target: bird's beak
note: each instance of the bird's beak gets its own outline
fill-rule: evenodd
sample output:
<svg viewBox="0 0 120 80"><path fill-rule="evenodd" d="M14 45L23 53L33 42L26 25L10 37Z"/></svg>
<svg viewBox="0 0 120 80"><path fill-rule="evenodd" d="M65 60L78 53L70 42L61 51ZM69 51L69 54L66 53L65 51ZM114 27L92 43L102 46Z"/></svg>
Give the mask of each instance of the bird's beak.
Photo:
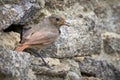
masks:
<svg viewBox="0 0 120 80"><path fill-rule="evenodd" d="M62 21L60 22L61 26L64 25L69 27L70 25L70 23L66 21Z"/></svg>
<svg viewBox="0 0 120 80"><path fill-rule="evenodd" d="M65 20L63 25L65 25L69 27L70 27L70 23L66 21Z"/></svg>
<svg viewBox="0 0 120 80"><path fill-rule="evenodd" d="M62 26L64 25L69 27L70 25L70 23L64 20L63 20L58 23Z"/></svg>

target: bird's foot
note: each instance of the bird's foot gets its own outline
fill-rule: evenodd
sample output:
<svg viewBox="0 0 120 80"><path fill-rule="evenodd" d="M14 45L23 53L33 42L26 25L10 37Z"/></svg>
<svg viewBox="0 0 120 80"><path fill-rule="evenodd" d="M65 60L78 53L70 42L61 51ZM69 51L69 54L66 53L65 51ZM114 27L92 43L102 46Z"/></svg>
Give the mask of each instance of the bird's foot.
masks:
<svg viewBox="0 0 120 80"><path fill-rule="evenodd" d="M45 66L50 69L52 69L48 63L50 62L48 61L47 63L42 56L38 53L37 56L39 56L41 59L43 63L39 66Z"/></svg>
<svg viewBox="0 0 120 80"><path fill-rule="evenodd" d="M45 58L41 58L43 63L42 62L41 66L44 66L50 69L52 69L50 65L49 66L49 61L47 62L43 59Z"/></svg>
<svg viewBox="0 0 120 80"><path fill-rule="evenodd" d="M53 70L49 64L48 63L50 62L44 62L39 66L44 66L52 70Z"/></svg>

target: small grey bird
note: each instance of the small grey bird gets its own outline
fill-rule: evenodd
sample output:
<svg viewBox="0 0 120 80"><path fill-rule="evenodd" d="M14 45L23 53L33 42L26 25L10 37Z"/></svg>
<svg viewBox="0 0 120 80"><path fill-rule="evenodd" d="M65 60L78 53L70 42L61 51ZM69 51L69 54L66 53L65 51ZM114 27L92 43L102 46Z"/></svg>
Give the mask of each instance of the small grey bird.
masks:
<svg viewBox="0 0 120 80"><path fill-rule="evenodd" d="M58 15L52 14L51 16L47 17L40 23L36 25L27 31L25 32L27 33L23 34L22 42L21 45L18 46L15 50L19 52L21 52L25 49L28 48L33 47L37 48L38 52L42 49L47 47L49 45L55 42L56 40L60 35L60 27L63 25L69 26L69 23L66 22L65 19Z"/></svg>

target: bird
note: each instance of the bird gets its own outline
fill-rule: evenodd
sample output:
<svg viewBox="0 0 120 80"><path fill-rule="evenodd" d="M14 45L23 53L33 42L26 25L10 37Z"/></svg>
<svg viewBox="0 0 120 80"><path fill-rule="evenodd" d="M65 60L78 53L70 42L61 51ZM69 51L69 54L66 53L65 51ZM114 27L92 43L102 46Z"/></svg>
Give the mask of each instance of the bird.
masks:
<svg viewBox="0 0 120 80"><path fill-rule="evenodd" d="M51 15L45 18L39 23L35 25L33 25L33 27L24 33L22 38L21 43L15 50L15 51L22 52L27 48L34 48L37 50L38 54L41 50L46 48L53 43L58 39L61 33L60 28L61 26L66 25L64 26L69 26L69 23L67 22L66 21L64 18L58 15L54 14ZM43 59L43 58L41 59L45 62Z"/></svg>

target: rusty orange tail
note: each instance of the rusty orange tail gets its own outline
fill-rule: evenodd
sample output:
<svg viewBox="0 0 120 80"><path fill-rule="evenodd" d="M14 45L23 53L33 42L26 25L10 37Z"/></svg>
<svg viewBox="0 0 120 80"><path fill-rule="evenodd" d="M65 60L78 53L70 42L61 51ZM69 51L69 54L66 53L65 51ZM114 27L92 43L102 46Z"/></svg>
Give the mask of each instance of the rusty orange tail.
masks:
<svg viewBox="0 0 120 80"><path fill-rule="evenodd" d="M22 45L18 46L15 50L19 52L21 52L25 49L29 47L29 45Z"/></svg>

